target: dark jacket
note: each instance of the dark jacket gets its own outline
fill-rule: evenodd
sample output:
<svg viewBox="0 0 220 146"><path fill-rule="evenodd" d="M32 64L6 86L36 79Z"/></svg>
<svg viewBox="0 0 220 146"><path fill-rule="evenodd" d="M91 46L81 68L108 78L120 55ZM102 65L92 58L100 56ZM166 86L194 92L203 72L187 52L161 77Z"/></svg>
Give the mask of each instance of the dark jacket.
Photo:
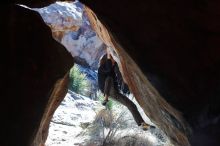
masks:
<svg viewBox="0 0 220 146"><path fill-rule="evenodd" d="M112 66L112 62L111 59L108 59L105 61L106 62L101 65L100 66L98 70L98 82L99 88L103 94L104 93L105 79L106 81L107 77L112 77L112 78L114 82L114 87L117 91L117 84L116 77L114 71L114 66Z"/></svg>
<svg viewBox="0 0 220 146"><path fill-rule="evenodd" d="M128 86L123 80L123 78L120 71L117 63L115 63L114 68L114 72L116 77L117 83L117 89L121 91L122 93L126 94L130 94L130 92Z"/></svg>
<svg viewBox="0 0 220 146"><path fill-rule="evenodd" d="M104 63L99 67L98 72L98 82L99 88L103 94L104 92L105 81L107 77L111 77L113 80L114 88L116 91L120 91L119 90L126 94L130 92L128 88L127 84L124 83L120 72L118 66L116 62L113 66L112 63L113 62L109 59L106 59L105 63Z"/></svg>

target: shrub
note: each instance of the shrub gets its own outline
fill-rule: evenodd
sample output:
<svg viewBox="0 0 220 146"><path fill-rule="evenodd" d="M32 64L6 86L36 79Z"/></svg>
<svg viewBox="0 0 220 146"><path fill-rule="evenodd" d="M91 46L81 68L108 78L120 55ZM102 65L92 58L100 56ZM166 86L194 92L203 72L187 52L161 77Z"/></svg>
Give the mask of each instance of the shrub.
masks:
<svg viewBox="0 0 220 146"><path fill-rule="evenodd" d="M108 103L107 101L106 107L110 110L112 110L113 105L116 104L112 99L109 99ZM104 99L104 95L100 92L99 91L97 97L100 102L102 102Z"/></svg>
<svg viewBox="0 0 220 146"><path fill-rule="evenodd" d="M82 73L81 72L78 67L79 66L75 65L71 68L69 75L70 79L69 89L78 94L80 94L84 95L86 90L87 90L88 86L89 86L89 82L86 77L86 74Z"/></svg>

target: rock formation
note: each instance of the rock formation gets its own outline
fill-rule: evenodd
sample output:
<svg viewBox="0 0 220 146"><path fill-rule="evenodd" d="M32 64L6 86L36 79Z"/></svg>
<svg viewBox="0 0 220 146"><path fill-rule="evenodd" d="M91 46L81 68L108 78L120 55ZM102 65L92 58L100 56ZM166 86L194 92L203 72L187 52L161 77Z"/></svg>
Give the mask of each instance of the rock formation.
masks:
<svg viewBox="0 0 220 146"><path fill-rule="evenodd" d="M84 5L79 2L64 2L66 3L59 2L54 3L50 5L50 6L38 9L32 9L39 12L47 25L49 25L52 31L53 37L59 42L64 45L73 57L75 62L79 64L90 68L94 70L98 68L98 63L99 59L104 52L105 46L104 44L92 29L87 17L84 13Z"/></svg>
<svg viewBox="0 0 220 146"><path fill-rule="evenodd" d="M52 32L56 32L60 33L58 38L54 36L56 40L60 41L71 53L73 57L78 58L81 60L86 60L83 62L76 62L82 65L86 65L89 67L93 68L94 62L96 63L96 67L99 59L103 52L103 48L99 49L101 47L93 47L96 46L102 46L102 42L110 48L112 49L112 54L117 62L123 75L125 80L129 84L130 89L141 106L154 123L158 126L172 139L174 143L178 143L180 145L189 145L186 136L185 136L187 128L181 115L165 101L153 87L135 63L118 43L114 39L108 31L102 24L91 10L78 2L74 3L66 3L58 2L47 7L40 9L35 9L41 14L45 21L51 28ZM95 33L95 31L102 40L102 41L100 41ZM172 121L170 116L174 117L175 121ZM71 28L76 28L79 27L78 31ZM91 31L91 27L90 24L91 24L94 31ZM90 41L91 37L94 41ZM178 123L178 127L174 125ZM82 14L84 15L82 19ZM172 122L176 122L175 124ZM79 39L84 38L86 39Z"/></svg>
<svg viewBox="0 0 220 146"><path fill-rule="evenodd" d="M111 48L111 52L118 64L121 72L131 91L134 95L136 99L141 106L148 117L160 128L164 131L175 145L180 145L185 146L190 145L186 136L188 128L185 122L180 113L166 102L155 89L137 65L129 55L125 51L123 47L118 44L112 35L98 19L94 13L87 7L85 10L94 29L102 40L103 40L108 47ZM176 121L172 121L170 116L174 117ZM177 125L174 123L177 122Z"/></svg>
<svg viewBox="0 0 220 146"><path fill-rule="evenodd" d="M146 0L130 1L123 0L119 1L108 1L98 0L88 1L82 0L87 5L96 13L108 29L114 36L115 42L110 34L110 39L115 48L116 53L115 58L118 62L122 61L121 70L125 73L130 72L133 78L137 75L131 73L128 64L133 64L132 58L140 68L140 70L136 68L137 74L144 73L146 76L141 76L140 80L136 77L134 81L149 83L146 79L147 76L149 80L159 92L170 104L181 112L193 130L192 136L190 141L193 146L219 146L219 133L220 129L219 122L220 105L219 94L220 77L219 42L219 7L220 5L218 1L199 1L195 0L165 1ZM3 135L0 145L7 146L14 146L18 145L29 146L32 142L38 130L53 86L57 80L63 77L72 65L72 59L62 46L57 43L52 39L50 31L38 14L13 5L15 3L24 4L30 7L42 7L50 4L55 1L25 0L11 0L1 7L1 20L0 25L2 41L0 45L3 51L3 60L1 64L1 91L2 103L1 110L3 118L2 123L4 126L2 130ZM138 93L130 77L124 74L125 78L130 85L137 98L145 109L146 113L150 113L146 107L147 98L142 98L143 92ZM123 64L124 54L120 57L120 52L118 48L122 48L130 55L132 59L127 58ZM145 86L140 90L152 91ZM98 35L104 40L102 34L107 34L103 32ZM102 26L96 23L92 26ZM159 93L154 90L153 95Z"/></svg>
<svg viewBox="0 0 220 146"><path fill-rule="evenodd" d="M73 64L73 61L71 56L66 49L52 38L50 28L46 26L40 15L35 12L29 10L13 4L7 4L1 10L1 38L3 38L1 41L2 54L1 73L1 96L2 100L1 111L1 115L3 116L1 133L2 137L0 143L1 146L30 146L38 130L50 95L57 80L63 78Z"/></svg>
<svg viewBox="0 0 220 146"><path fill-rule="evenodd" d="M220 105L219 94L220 77L219 74L220 70L219 49L219 26L218 17L220 4L216 1L176 1L169 1L165 2L152 0L148 1L143 0L135 1L107 1L96 0L92 2L83 0L82 1L93 10L106 25L120 44L135 61L154 86L159 92L170 104L181 112L192 128L193 133L190 139L192 145L218 145L219 134L219 116L220 110L218 105Z"/></svg>

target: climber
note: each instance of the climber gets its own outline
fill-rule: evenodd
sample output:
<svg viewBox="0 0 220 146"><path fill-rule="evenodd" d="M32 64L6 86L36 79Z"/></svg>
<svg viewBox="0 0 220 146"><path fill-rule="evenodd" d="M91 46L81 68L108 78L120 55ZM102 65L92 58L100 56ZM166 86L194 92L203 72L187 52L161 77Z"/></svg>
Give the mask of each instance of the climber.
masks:
<svg viewBox="0 0 220 146"><path fill-rule="evenodd" d="M107 104L109 96L120 103L127 107L132 114L138 126L142 126L143 130L147 130L150 128L155 128L155 127L145 123L138 110L135 104L127 97L121 93L120 92L118 83L116 78L117 76L116 72L115 74L115 69L117 66L116 62L115 62L107 48L107 54L105 55L100 59L98 71L98 82L99 88L104 95L104 101L101 103L105 106Z"/></svg>

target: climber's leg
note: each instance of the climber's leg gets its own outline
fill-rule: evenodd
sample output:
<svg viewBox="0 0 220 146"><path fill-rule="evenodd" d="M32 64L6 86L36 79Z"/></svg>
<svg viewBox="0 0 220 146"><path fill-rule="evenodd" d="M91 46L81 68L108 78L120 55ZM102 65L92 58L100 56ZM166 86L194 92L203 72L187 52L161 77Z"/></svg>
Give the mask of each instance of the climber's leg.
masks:
<svg viewBox="0 0 220 146"><path fill-rule="evenodd" d="M105 105L107 104L110 93L111 88L113 85L113 79L111 77L107 77L105 81L104 92L104 102L103 100L102 105L106 106Z"/></svg>
<svg viewBox="0 0 220 146"><path fill-rule="evenodd" d="M132 114L137 124L138 125L140 126L144 121L139 112L135 104L127 97L120 93L114 90L113 92L111 88L110 96L117 101L127 107Z"/></svg>

